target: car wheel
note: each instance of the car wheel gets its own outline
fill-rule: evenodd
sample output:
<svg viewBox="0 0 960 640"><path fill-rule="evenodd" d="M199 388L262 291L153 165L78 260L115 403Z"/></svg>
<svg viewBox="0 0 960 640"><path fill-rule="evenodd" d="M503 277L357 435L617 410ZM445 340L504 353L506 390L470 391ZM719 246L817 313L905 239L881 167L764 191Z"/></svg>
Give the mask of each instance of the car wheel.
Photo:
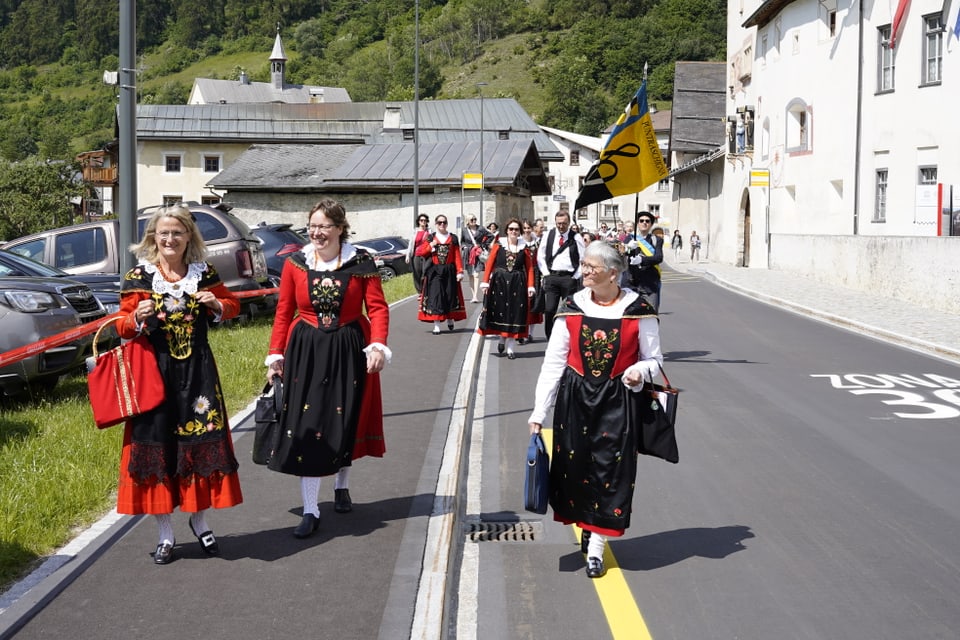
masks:
<svg viewBox="0 0 960 640"><path fill-rule="evenodd" d="M378 270L383 281L386 281L396 277L397 273L389 266L381 266Z"/></svg>

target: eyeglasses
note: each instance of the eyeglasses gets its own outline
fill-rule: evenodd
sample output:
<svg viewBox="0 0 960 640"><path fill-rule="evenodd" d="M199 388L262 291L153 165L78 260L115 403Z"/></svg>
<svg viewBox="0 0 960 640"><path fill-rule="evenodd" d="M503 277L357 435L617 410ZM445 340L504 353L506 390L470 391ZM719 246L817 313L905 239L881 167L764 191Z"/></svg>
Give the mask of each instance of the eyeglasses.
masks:
<svg viewBox="0 0 960 640"><path fill-rule="evenodd" d="M639 224L652 224L653 222L652 220L645 218L640 218L638 221Z"/></svg>
<svg viewBox="0 0 960 640"><path fill-rule="evenodd" d="M320 231L328 231L338 226L334 224L315 224L308 226L308 232L312 233Z"/></svg>
<svg viewBox="0 0 960 640"><path fill-rule="evenodd" d="M440 225L444 225L448 224L448 221L446 220L438 220L437 219L436 224Z"/></svg>
<svg viewBox="0 0 960 640"><path fill-rule="evenodd" d="M583 262L580 262L580 268L583 275L589 275L603 272L607 269L602 266L597 266Z"/></svg>
<svg viewBox="0 0 960 640"><path fill-rule="evenodd" d="M508 227L507 230L510 231L516 231L518 232L522 230L518 227Z"/></svg>
<svg viewBox="0 0 960 640"><path fill-rule="evenodd" d="M163 231L161 232L155 232L156 237L163 239L168 239L172 238L178 240L189 234L187 232L181 231L176 231L172 232L168 231Z"/></svg>

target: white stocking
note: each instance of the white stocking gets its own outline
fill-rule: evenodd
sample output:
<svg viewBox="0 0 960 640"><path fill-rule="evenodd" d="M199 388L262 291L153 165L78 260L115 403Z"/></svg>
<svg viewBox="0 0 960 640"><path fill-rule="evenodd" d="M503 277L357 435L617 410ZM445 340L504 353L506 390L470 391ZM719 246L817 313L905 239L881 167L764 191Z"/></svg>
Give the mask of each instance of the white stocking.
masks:
<svg viewBox="0 0 960 640"><path fill-rule="evenodd" d="M311 514L319 518L319 514L318 501L321 482L321 477L301 477L301 490L303 505L303 515Z"/></svg>
<svg viewBox="0 0 960 640"><path fill-rule="evenodd" d="M347 466L340 469L335 476L335 490L340 489L348 489L349 485L348 478L351 467Z"/></svg>
<svg viewBox="0 0 960 640"><path fill-rule="evenodd" d="M205 519L205 510L200 510L189 517L194 531L199 535L211 530L207 525Z"/></svg>
<svg viewBox="0 0 960 640"><path fill-rule="evenodd" d="M159 530L159 543L161 544L165 543L173 545L174 543L174 534L171 515L169 514L159 514L155 516Z"/></svg>
<svg viewBox="0 0 960 640"><path fill-rule="evenodd" d="M590 557L602 559L606 540L607 538L595 532L591 532L591 534L588 545L587 557L590 558Z"/></svg>

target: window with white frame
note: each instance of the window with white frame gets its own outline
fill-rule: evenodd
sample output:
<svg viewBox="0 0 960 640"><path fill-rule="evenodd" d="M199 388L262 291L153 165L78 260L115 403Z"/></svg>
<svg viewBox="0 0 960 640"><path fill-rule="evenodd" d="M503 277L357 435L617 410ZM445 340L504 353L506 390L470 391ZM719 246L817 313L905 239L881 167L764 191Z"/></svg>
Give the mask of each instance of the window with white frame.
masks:
<svg viewBox="0 0 960 640"><path fill-rule="evenodd" d="M579 150L570 150L570 166L579 166L580 162L580 154Z"/></svg>
<svg viewBox="0 0 960 640"><path fill-rule="evenodd" d="M162 195L162 203L164 207L172 206L179 203L183 201L182 195Z"/></svg>
<svg viewBox="0 0 960 640"><path fill-rule="evenodd" d="M203 154L203 165L204 173L219 173L221 170L221 156L217 155Z"/></svg>
<svg viewBox="0 0 960 640"><path fill-rule="evenodd" d="M888 169L887 168L876 170L875 206L873 222L886 222L886 217L887 187L888 183Z"/></svg>
<svg viewBox="0 0 960 640"><path fill-rule="evenodd" d="M809 141L810 121L807 105L801 100L794 100L789 105L787 110L786 127L786 151L790 152L809 151L810 147Z"/></svg>
<svg viewBox="0 0 960 640"><path fill-rule="evenodd" d="M668 177L658 181L657 191L670 191L670 181Z"/></svg>
<svg viewBox="0 0 960 640"><path fill-rule="evenodd" d="M918 169L918 185L937 185L937 166L920 166Z"/></svg>
<svg viewBox="0 0 960 640"><path fill-rule="evenodd" d="M944 27L941 12L933 15L924 16L923 21L924 34L923 41L923 61L922 84L939 84L942 79L942 58Z"/></svg>
<svg viewBox="0 0 960 640"><path fill-rule="evenodd" d="M889 24L878 29L877 57L878 63L877 92L892 92L894 89L894 59L893 50L890 46L891 28Z"/></svg>
<svg viewBox="0 0 960 640"><path fill-rule="evenodd" d="M211 206L215 206L219 204L223 200L217 196L211 196L205 195L201 197L201 204Z"/></svg>
<svg viewBox="0 0 960 640"><path fill-rule="evenodd" d="M655 219L659 219L660 215L660 204L647 204L647 211L648 211L655 216Z"/></svg>
<svg viewBox="0 0 960 640"><path fill-rule="evenodd" d="M606 219L615 218L619 218L619 205L614 204L610 205L603 205L603 217Z"/></svg>
<svg viewBox="0 0 960 640"><path fill-rule="evenodd" d="M764 118L761 130L761 141L760 139L761 157L766 160L770 154L770 122L769 118Z"/></svg>
<svg viewBox="0 0 960 640"><path fill-rule="evenodd" d="M182 170L182 154L164 154L164 173L172 173L179 174Z"/></svg>

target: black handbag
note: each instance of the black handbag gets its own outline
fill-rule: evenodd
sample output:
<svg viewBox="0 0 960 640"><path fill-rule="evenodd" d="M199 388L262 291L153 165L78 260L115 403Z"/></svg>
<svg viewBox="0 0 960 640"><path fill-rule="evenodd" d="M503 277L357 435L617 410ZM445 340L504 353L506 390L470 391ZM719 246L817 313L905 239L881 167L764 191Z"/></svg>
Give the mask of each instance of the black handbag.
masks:
<svg viewBox="0 0 960 640"><path fill-rule="evenodd" d="M527 451L524 492L524 510L539 514L546 514L548 503L549 459L544 441L540 433L532 434Z"/></svg>
<svg viewBox="0 0 960 640"><path fill-rule="evenodd" d="M536 290L536 292L530 302L530 313L535 314L544 314L545 302L543 288L542 286Z"/></svg>
<svg viewBox="0 0 960 640"><path fill-rule="evenodd" d="M279 421L283 399L282 379L276 375L273 379L273 384L267 383L256 403L254 416L255 422L255 433L252 454L252 460L255 464L264 465L268 464L279 443L280 433L280 426Z"/></svg>
<svg viewBox="0 0 960 640"><path fill-rule="evenodd" d="M642 390L637 393L639 405L639 431L637 435L638 453L658 457L672 463L678 463L678 448L675 433L675 428L679 391L671 385L661 366L660 372L665 384L661 385L651 381L645 381Z"/></svg>

